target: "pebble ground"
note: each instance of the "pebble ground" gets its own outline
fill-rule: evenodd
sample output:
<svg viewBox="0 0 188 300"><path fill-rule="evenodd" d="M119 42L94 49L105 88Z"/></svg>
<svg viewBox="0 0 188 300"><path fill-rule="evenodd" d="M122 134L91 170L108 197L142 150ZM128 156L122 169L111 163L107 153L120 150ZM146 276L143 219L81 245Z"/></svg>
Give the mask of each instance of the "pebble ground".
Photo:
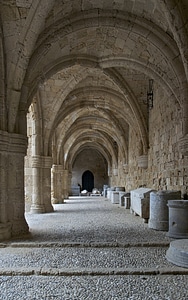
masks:
<svg viewBox="0 0 188 300"><path fill-rule="evenodd" d="M165 256L171 240L166 236L166 232L152 230L148 228L148 224L144 223L142 219L131 214L129 210L112 203L107 199L102 197L77 197L66 200L64 204L54 205L54 213L35 215L26 212L26 219L30 228L30 235L9 241L0 243L0 300L19 299L31 299L94 300L124 300L128 299L143 300L161 300L165 299L172 300L188 300L188 269L176 266L167 261Z"/></svg>

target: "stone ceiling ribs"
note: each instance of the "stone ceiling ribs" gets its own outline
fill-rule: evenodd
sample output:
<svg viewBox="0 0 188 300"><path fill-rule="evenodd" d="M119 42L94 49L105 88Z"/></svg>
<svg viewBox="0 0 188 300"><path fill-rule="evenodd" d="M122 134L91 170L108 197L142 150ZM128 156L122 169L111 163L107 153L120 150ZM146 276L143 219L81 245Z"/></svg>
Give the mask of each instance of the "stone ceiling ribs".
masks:
<svg viewBox="0 0 188 300"><path fill-rule="evenodd" d="M108 148L101 145L103 139L110 145L117 141L120 156L126 162L127 158L130 129L138 134L143 154L147 154L149 146L147 107L143 105L143 100L147 93L149 79L154 79L154 87L156 91L161 88L181 106L187 94L185 79L187 72L187 32L182 22L185 22L185 15L180 6L174 0L128 1L106 1L81 1L73 0L67 1L57 0L35 1L29 2L24 0L17 2L3 1L3 7L6 13L2 17L5 48L9 49L7 56L7 73L8 77L7 90L7 99L9 104L9 130L23 131L25 115L34 98L39 102L37 106L41 109L43 144L41 148L44 155L52 155L51 145L56 141L57 148L55 161L61 160L60 156L62 152L73 161L80 147L84 147L82 140L87 144L92 144L100 151L104 153ZM114 160L118 160L112 147L109 152ZM85 136L88 129L91 137ZM186 1L181 1L186 9ZM15 43L14 36L19 37ZM96 133L99 137L96 143ZM12 20L14 11L15 21ZM16 26L13 30L13 22ZM13 46L10 52L11 42Z"/></svg>

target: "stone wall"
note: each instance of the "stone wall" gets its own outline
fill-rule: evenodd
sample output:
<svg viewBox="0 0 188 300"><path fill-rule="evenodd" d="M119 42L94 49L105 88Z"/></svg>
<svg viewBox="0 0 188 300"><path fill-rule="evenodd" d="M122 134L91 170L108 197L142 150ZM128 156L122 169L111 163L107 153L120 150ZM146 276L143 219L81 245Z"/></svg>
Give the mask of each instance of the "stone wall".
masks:
<svg viewBox="0 0 188 300"><path fill-rule="evenodd" d="M179 103L169 96L166 95L162 89L156 91L156 96L154 104L154 108L150 114L150 120L149 127L150 125L149 138L150 143L149 158L149 171L152 176L149 177L149 181L150 185L157 189L181 190L183 196L183 194L187 193L187 158L182 155L179 150L178 145L179 140L182 136L182 109L180 109Z"/></svg>
<svg viewBox="0 0 188 300"><path fill-rule="evenodd" d="M178 147L178 142L182 135L182 110L179 103L173 98L166 94L162 88L155 86L154 107L149 113L149 138L148 161L148 168L145 169L138 167L138 157L143 154L142 151L142 146L138 134L134 129L130 128L129 133L129 157L127 166L119 164L118 176L113 176L109 178L109 182L112 186L116 185L125 187L127 191L137 188L141 186L146 186L158 190L181 190L182 196L187 195L188 176L187 172L188 163L188 159L181 154ZM79 172L74 170L73 181L81 181L81 175L84 171L83 162L81 159ZM96 167L95 170L97 172Z"/></svg>
<svg viewBox="0 0 188 300"><path fill-rule="evenodd" d="M99 189L103 189L103 185L108 183L108 178L106 166L105 162L101 155L96 151L91 149L87 150L85 150L80 153L77 157L73 166L72 171L72 176L71 185L74 186L78 184L82 185L82 176L84 172L88 170L92 172L94 176L94 187Z"/></svg>
<svg viewBox="0 0 188 300"><path fill-rule="evenodd" d="M183 156L180 152L178 146L178 142L182 135L182 110L180 107L179 103L169 96L160 88L155 88L154 107L149 113L149 139L148 162L148 169L143 169L138 167L137 160L142 151L140 141L135 131L130 129L129 135L130 139L129 144L129 150L128 173L124 172L124 179L122 174L120 180L120 185L125 186L127 191L137 188L140 186L145 186L159 190L181 190L182 195L187 194L188 176L187 172L188 158Z"/></svg>

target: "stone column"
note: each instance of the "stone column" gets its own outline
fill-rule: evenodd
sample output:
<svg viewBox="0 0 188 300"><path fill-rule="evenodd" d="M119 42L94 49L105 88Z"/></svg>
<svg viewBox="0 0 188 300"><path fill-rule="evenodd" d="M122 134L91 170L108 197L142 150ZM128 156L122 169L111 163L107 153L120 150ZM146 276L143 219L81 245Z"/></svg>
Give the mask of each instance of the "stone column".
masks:
<svg viewBox="0 0 188 300"><path fill-rule="evenodd" d="M12 135L11 140L9 160L9 172L8 179L9 185L8 189L9 199L9 204L12 209L12 221L11 219L12 227L12 236L22 235L28 233L29 229L24 216L25 210L25 206L24 183L24 158L26 154L27 139L25 136L17 135Z"/></svg>
<svg viewBox="0 0 188 300"><path fill-rule="evenodd" d="M69 194L69 171L64 169L62 175L63 176L62 180L63 178L62 183L63 183L62 190L62 196L63 200L68 198Z"/></svg>
<svg viewBox="0 0 188 300"><path fill-rule="evenodd" d="M63 202L63 170L63 166L61 165L53 165L52 170L52 180L53 192L53 196L52 200L54 204L64 203Z"/></svg>
<svg viewBox="0 0 188 300"><path fill-rule="evenodd" d="M1 165L0 178L0 239L4 239L9 238L12 236L18 236L28 233L29 228L25 219L24 212L25 212L24 189L24 157L26 153L27 143L27 137L23 135L4 132L0 131L0 167Z"/></svg>
<svg viewBox="0 0 188 300"><path fill-rule="evenodd" d="M9 209L8 204L8 161L9 157L8 152L8 135L6 132L0 131L0 241L5 239L9 239L11 236L11 224L8 219L8 213Z"/></svg>
<svg viewBox="0 0 188 300"><path fill-rule="evenodd" d="M51 212L53 211L53 207L51 203L51 174L52 158L47 156L41 156L37 155L32 157L33 179L33 191L32 198L31 213L44 213Z"/></svg>

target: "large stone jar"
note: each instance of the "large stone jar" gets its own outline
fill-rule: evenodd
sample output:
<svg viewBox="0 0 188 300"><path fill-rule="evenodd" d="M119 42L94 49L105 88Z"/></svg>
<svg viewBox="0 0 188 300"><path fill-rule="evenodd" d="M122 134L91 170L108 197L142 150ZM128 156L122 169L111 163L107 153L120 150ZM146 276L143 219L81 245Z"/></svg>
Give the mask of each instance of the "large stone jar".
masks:
<svg viewBox="0 0 188 300"><path fill-rule="evenodd" d="M169 213L169 230L167 234L170 237L174 238L178 238L183 239L188 238L188 200L170 200L168 201Z"/></svg>
<svg viewBox="0 0 188 300"><path fill-rule="evenodd" d="M168 200L171 200L180 199L181 195L181 191L159 191L157 192L151 192L150 195L150 212L149 225L148 223L149 228L156 229L154 230L168 231L169 223L169 216L168 205L167 207Z"/></svg>

